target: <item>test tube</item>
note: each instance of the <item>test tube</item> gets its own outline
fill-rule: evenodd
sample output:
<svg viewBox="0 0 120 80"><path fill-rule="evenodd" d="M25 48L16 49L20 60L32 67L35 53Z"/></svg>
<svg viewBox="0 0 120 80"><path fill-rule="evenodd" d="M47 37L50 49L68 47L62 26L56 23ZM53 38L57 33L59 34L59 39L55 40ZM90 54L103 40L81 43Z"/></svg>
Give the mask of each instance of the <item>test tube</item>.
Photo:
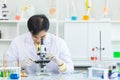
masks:
<svg viewBox="0 0 120 80"><path fill-rule="evenodd" d="M1 70L0 72L0 78L1 76Z"/></svg>
<svg viewBox="0 0 120 80"><path fill-rule="evenodd" d="M3 71L1 71L1 76L0 77L3 77Z"/></svg>
<svg viewBox="0 0 120 80"><path fill-rule="evenodd" d="M6 77L7 77L6 74L7 76L6 68L3 72L3 76Z"/></svg>
<svg viewBox="0 0 120 80"><path fill-rule="evenodd" d="M10 77L11 71L9 70L8 69L7 76Z"/></svg>

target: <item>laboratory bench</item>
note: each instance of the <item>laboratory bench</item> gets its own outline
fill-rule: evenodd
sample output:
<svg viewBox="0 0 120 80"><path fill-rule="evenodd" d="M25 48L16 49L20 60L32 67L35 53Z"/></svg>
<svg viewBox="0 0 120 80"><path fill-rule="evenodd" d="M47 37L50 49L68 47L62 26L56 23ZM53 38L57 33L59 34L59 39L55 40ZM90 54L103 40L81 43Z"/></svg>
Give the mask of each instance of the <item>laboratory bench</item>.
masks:
<svg viewBox="0 0 120 80"><path fill-rule="evenodd" d="M103 70L105 69L101 68L97 68L99 69L95 68L94 66L94 71L96 72L93 72L90 74L89 75L90 71L89 73L87 69L87 71L85 70L79 70L72 72L74 73L64 74L51 74L47 75L49 74L35 75L37 74L32 75L28 75L24 77L19 77L19 79L12 79L4 78L0 78L0 80L115 80L120 80L120 78L114 77L110 79L107 78L108 79L106 79L107 76L106 77L104 76L105 79L101 79L102 77L102 75L100 78L101 72L102 70L102 74L104 74ZM93 74L92 78L91 75L92 74ZM106 74L108 75L108 73ZM98 73L97 71L98 70Z"/></svg>
<svg viewBox="0 0 120 80"><path fill-rule="evenodd" d="M44 75L39 75L41 76L33 75L28 75L27 77L23 77L19 80L87 80L87 72L85 71L80 71L82 70L78 71L73 72L75 73L67 74L58 74Z"/></svg>
<svg viewBox="0 0 120 80"><path fill-rule="evenodd" d="M58 74L44 75L39 75L41 76L33 75L29 75L26 77L22 77L21 80L89 80L87 79L88 75L88 68L91 66L81 66L83 67L79 66L74 66L75 69L74 73L68 74Z"/></svg>

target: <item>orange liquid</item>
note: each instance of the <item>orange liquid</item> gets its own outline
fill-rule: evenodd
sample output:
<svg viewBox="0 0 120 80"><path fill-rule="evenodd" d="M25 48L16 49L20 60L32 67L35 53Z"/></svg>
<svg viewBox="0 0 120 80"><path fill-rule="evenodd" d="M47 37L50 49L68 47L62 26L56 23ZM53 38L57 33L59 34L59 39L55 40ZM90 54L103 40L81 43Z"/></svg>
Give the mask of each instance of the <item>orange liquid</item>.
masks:
<svg viewBox="0 0 120 80"><path fill-rule="evenodd" d="M91 18L87 15L84 15L83 18L83 20L89 20Z"/></svg>
<svg viewBox="0 0 120 80"><path fill-rule="evenodd" d="M108 13L108 8L106 6L104 9L104 13Z"/></svg>
<svg viewBox="0 0 120 80"><path fill-rule="evenodd" d="M50 15L54 15L55 11L56 13L56 8L55 7L51 7L49 11L50 13Z"/></svg>
<svg viewBox="0 0 120 80"><path fill-rule="evenodd" d="M22 70L21 76L24 77L25 76L25 72Z"/></svg>

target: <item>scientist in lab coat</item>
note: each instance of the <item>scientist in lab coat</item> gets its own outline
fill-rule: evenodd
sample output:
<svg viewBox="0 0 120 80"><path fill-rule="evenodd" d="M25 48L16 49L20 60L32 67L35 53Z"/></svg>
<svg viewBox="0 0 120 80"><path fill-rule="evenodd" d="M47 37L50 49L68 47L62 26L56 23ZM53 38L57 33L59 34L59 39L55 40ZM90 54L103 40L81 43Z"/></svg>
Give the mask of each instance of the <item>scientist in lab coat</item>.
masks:
<svg viewBox="0 0 120 80"><path fill-rule="evenodd" d="M47 53L46 58L50 59L51 60L50 62L46 64L46 68L48 72L49 71L53 73L70 73L74 71L73 63L72 62L70 53L66 44L63 39L60 38L54 35L47 32L49 28L49 21L47 17L45 15L41 14L42 15L34 15L28 19L27 25L29 32L15 38L11 43L8 50L5 55L5 58L8 64L10 62L15 62L15 60L18 64L20 66L25 69L25 72L29 74L34 74L38 71L39 67L39 64L34 63L35 60L38 60L38 58L36 46L41 44L41 38L43 38L45 46L46 46L46 51Z"/></svg>

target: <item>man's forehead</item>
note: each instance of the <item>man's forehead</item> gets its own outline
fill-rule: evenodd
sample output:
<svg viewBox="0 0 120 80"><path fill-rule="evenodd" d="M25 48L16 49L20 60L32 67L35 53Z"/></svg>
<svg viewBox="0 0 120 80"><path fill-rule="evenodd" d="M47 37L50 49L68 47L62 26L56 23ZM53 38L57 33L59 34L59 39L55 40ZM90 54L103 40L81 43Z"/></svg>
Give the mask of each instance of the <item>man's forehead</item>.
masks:
<svg viewBox="0 0 120 80"><path fill-rule="evenodd" d="M42 37L46 36L46 32L45 34L41 34L33 35L36 37Z"/></svg>

